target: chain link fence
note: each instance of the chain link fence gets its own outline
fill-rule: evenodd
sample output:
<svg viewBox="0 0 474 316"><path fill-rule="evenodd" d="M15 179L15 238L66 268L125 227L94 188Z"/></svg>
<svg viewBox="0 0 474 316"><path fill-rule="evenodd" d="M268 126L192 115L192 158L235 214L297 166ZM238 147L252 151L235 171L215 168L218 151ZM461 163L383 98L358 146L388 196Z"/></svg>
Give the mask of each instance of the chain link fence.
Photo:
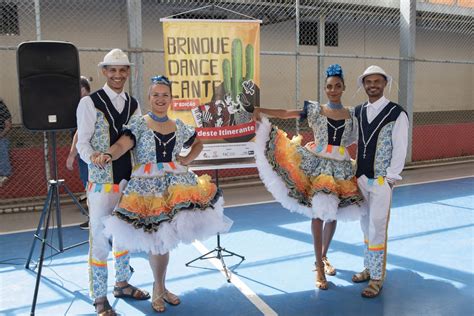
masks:
<svg viewBox="0 0 474 316"><path fill-rule="evenodd" d="M34 208L44 200L52 168L51 133L27 131L21 124L16 65L16 48L21 42L35 40L55 40L72 42L79 50L82 75L90 78L92 90L100 88L104 81L98 71L97 64L110 49L118 47L129 52L133 61L138 61L130 80L130 92L140 101L142 110L146 111L147 107L145 94L150 76L164 72L163 37L160 19L191 10L180 17L198 19L242 19L241 13L261 20L261 105L270 108L301 108L305 99L326 101L324 93L324 70L332 63L340 63L345 71L346 90L342 101L348 106L362 103L366 98L364 91L356 86L356 78L371 64L378 64L394 77L394 83L386 92L387 97L406 106L399 98L403 90L398 86L407 83L412 92L412 104L406 108L412 115L410 164L462 159L471 159L474 155L474 136L473 67L473 39L474 3L470 0L429 0L413 2L416 8L408 22L410 31L405 31L405 12L399 1L290 0L236 0L230 1L190 0L0 0L0 96L8 107L13 117L13 127L7 136L10 142L9 157L13 170L0 185L0 209L24 210ZM79 194L83 191L76 162L73 172L64 168L71 144L71 131L57 132L57 155L58 177L65 179L68 188ZM275 124L286 130L290 135L300 132L307 141L313 137L308 127L293 120L274 120ZM236 169L220 171L220 176L230 181L252 177L256 179L256 169ZM408 76L400 77L405 62L414 67ZM415 54L406 56L402 52L412 44Z"/></svg>

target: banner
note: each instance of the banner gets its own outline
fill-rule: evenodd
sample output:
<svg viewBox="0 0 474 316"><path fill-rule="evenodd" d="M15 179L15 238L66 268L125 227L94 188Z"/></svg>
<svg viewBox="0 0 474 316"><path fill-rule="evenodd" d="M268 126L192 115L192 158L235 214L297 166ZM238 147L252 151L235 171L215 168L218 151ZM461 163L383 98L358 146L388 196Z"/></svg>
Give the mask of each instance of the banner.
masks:
<svg viewBox="0 0 474 316"><path fill-rule="evenodd" d="M195 20L163 19L163 25L166 74L172 82L173 103L168 116L174 119L178 118L195 127L199 137L204 143L205 148L197 159L221 159L254 157L254 148L255 124L252 120L252 110L260 105L260 21Z"/></svg>

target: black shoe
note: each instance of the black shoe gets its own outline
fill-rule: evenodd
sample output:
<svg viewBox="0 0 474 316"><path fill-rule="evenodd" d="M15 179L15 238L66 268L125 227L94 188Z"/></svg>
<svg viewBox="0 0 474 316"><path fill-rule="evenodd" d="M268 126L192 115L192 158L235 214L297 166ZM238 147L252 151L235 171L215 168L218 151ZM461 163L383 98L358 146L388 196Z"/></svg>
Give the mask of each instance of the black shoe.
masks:
<svg viewBox="0 0 474 316"><path fill-rule="evenodd" d="M87 221L79 225L79 228L83 230L88 230L89 228L89 221Z"/></svg>

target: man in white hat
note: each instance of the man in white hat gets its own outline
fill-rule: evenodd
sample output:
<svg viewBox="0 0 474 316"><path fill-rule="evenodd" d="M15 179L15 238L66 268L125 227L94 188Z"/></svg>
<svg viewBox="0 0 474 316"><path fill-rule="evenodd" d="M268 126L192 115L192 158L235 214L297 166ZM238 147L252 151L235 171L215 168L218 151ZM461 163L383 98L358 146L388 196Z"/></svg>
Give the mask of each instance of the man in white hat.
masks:
<svg viewBox="0 0 474 316"><path fill-rule="evenodd" d="M78 138L77 147L80 157L88 164L89 174L87 193L90 219L89 250L89 272L90 292L98 315L116 315L107 299L107 260L110 250L109 242L103 232L104 226L102 222L103 217L110 215L118 202L122 190L130 178L132 166L130 152L111 163L104 166L95 165L91 162L100 155L111 155L106 152L118 139L122 132L123 125L128 123L132 115L141 115L138 101L124 91L125 84L130 74L130 63L127 55L121 49L112 49L99 64L102 73L106 79L105 85L100 89L81 99L77 109L77 128ZM140 300L150 298L148 293L133 286L128 283L131 273L129 262L130 256L126 249L117 249L113 246L113 251L115 262L115 285L113 293L115 297L128 297Z"/></svg>
<svg viewBox="0 0 474 316"><path fill-rule="evenodd" d="M391 83L392 78L379 66L369 66L358 79L359 87L364 87L369 100L355 108L355 113L358 123L358 144L356 177L358 178L358 185L365 200L363 204L367 211L361 218L361 226L364 236L365 247L364 258L364 270L352 276L352 280L357 283L369 281L368 286L362 291L361 296L370 298L378 296L382 288L385 277L387 233L393 186L397 180L401 180L400 174L404 166L407 151L408 135L408 118L404 108L384 97L384 88Z"/></svg>

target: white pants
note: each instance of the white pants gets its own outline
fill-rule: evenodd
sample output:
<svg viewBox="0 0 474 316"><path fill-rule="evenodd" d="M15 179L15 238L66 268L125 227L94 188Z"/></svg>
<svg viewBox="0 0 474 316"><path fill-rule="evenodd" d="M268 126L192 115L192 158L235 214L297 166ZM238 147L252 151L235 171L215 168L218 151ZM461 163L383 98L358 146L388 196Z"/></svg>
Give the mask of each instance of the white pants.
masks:
<svg viewBox="0 0 474 316"><path fill-rule="evenodd" d="M370 179L363 175L357 179L359 188L364 198L363 206L367 209L367 213L360 218L361 226L364 236L365 247L364 260L364 265L370 272L371 279L378 280L383 280L385 277L386 257L387 235L392 194L392 190L386 180L382 177L374 179Z"/></svg>
<svg viewBox="0 0 474 316"><path fill-rule="evenodd" d="M114 189L113 185L89 184L87 193L89 212L89 258L88 262L89 268L89 273L90 295L93 299L107 295L107 277L108 273L107 266L107 261L110 250L110 246L108 238L104 234L104 219L112 214L112 212L120 200L121 193L127 182L123 179L118 188ZM115 278L117 282L128 281L131 275L129 263L130 256L127 250L117 248L113 245L113 251L115 264Z"/></svg>

